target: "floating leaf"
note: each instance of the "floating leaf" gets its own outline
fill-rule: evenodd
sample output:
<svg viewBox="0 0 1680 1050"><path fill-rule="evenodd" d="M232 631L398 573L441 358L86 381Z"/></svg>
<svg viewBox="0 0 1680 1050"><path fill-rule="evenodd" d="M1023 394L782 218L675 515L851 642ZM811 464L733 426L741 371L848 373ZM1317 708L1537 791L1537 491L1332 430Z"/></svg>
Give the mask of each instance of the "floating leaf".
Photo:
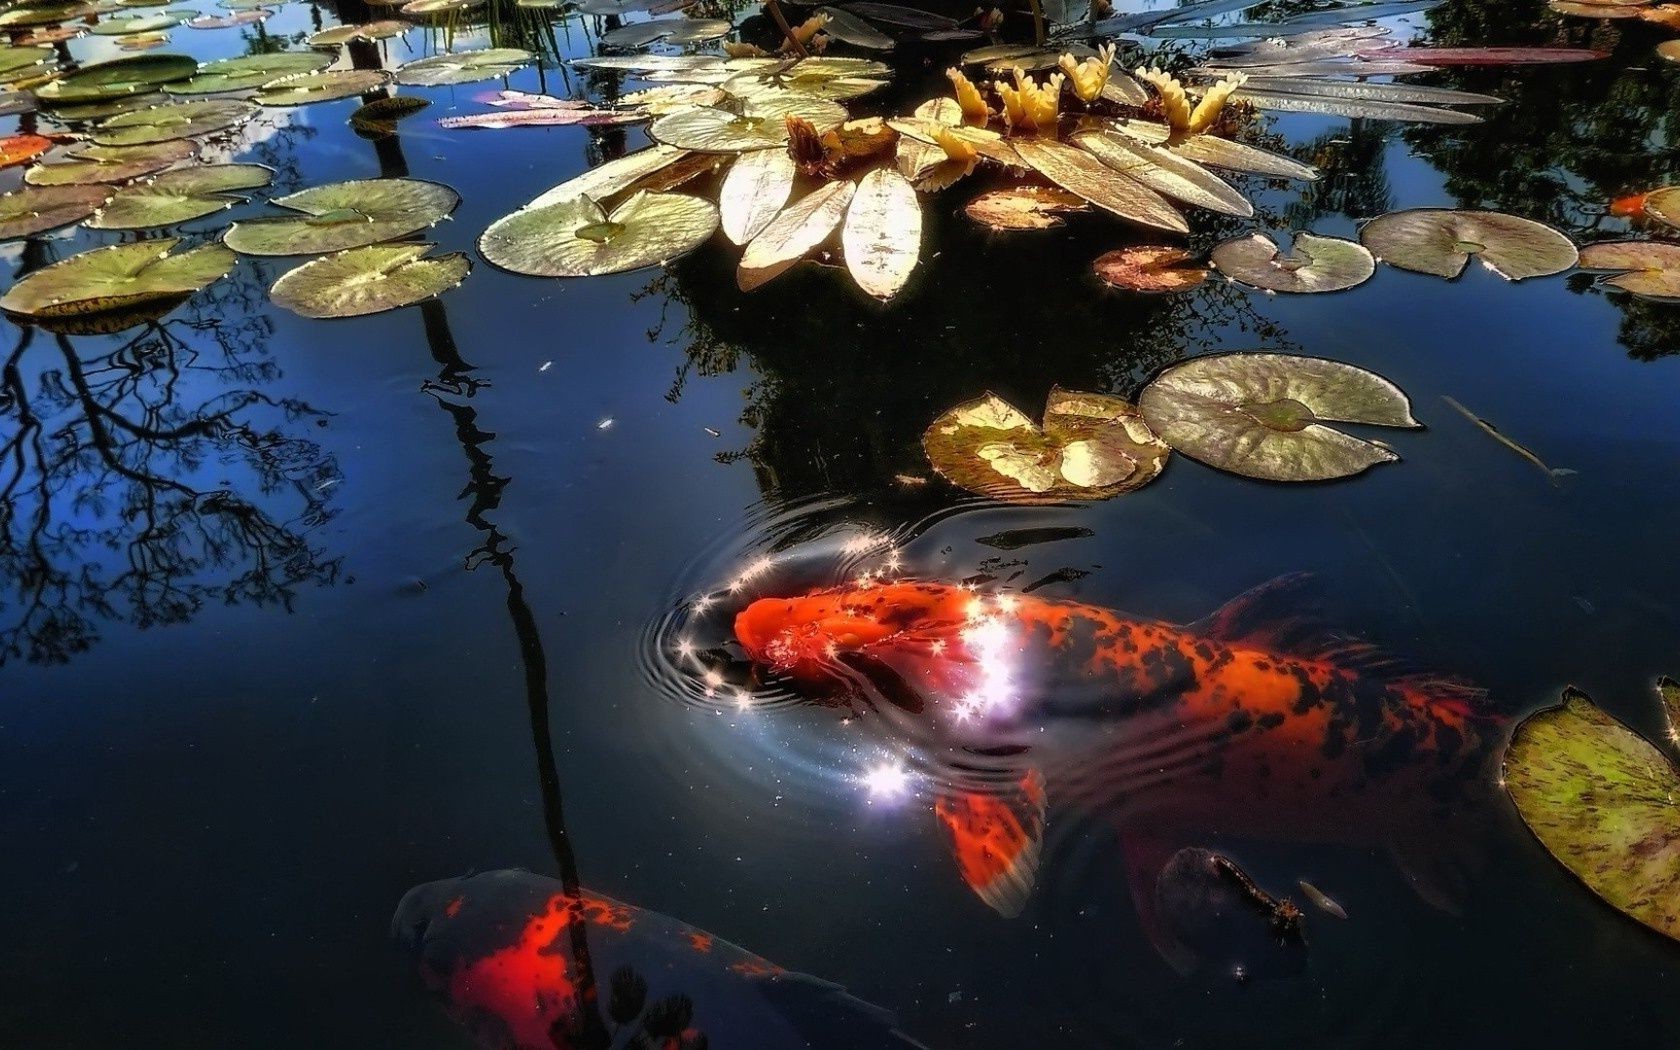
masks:
<svg viewBox="0 0 1680 1050"><path fill-rule="evenodd" d="M400 7L401 13L412 16L431 16L449 14L480 5L484 0L411 0L407 3L403 3Z"/></svg>
<svg viewBox="0 0 1680 1050"><path fill-rule="evenodd" d="M81 0L40 0L36 2L15 3L0 13L0 29L13 29L56 24L86 17L97 13L96 7Z"/></svg>
<svg viewBox="0 0 1680 1050"><path fill-rule="evenodd" d="M1368 101L1394 103L1419 103L1433 105L1480 105L1497 104L1504 101L1496 96L1444 88L1402 83L1322 81L1300 77L1261 77L1251 75L1233 95L1239 98L1249 94L1284 93L1348 101Z"/></svg>
<svg viewBox="0 0 1680 1050"><path fill-rule="evenodd" d="M1592 49L1558 48L1489 47L1471 47L1461 48L1402 47L1383 50L1382 54L1384 58L1430 66L1463 66L1571 63L1598 60L1608 57L1610 52Z"/></svg>
<svg viewBox="0 0 1680 1050"><path fill-rule="evenodd" d="M1662 751L1596 706L1586 694L1571 686L1563 691L1562 704L1528 716L1517 727L1503 757L1503 784L1524 821L1548 852L1594 893L1620 911L1670 938L1680 938L1680 772Z"/></svg>
<svg viewBox="0 0 1680 1050"><path fill-rule="evenodd" d="M1111 395L1067 391L1055 386L1048 398L1042 427L993 393L959 405L940 416L923 434L924 451L935 470L956 486L991 498L1026 504L1103 500L1144 486L1160 474L1170 453L1168 447L1149 428L1134 405Z"/></svg>
<svg viewBox="0 0 1680 1050"><path fill-rule="evenodd" d="M696 108L669 114L656 120L649 129L649 135L657 141L684 149L708 152L737 153L784 146L788 138L786 119L792 117L808 120L819 133L835 128L846 119L846 111L836 103L799 92L755 95L744 101L739 114L716 108Z"/></svg>
<svg viewBox="0 0 1680 1050"><path fill-rule="evenodd" d="M1680 227L1680 187L1671 186L1658 188L1644 195L1641 210L1645 216L1656 219L1670 226Z"/></svg>
<svg viewBox="0 0 1680 1050"><path fill-rule="evenodd" d="M1024 161L1053 183L1122 218L1145 226L1176 232L1188 232L1188 225L1183 216L1159 194L1133 179L1115 171L1082 150L1053 140L1024 138L1015 142L1015 150Z"/></svg>
<svg viewBox="0 0 1680 1050"><path fill-rule="evenodd" d="M64 186L28 186L0 195L0 242L36 235L78 222L90 215L106 201L113 191L110 187L101 185L83 186L68 185Z"/></svg>
<svg viewBox="0 0 1680 1050"><path fill-rule="evenodd" d="M1357 286L1372 276L1376 267L1371 252L1357 242L1302 232L1295 234L1291 250L1284 251L1265 235L1258 233L1232 238L1216 246L1211 253L1212 262L1221 272L1248 285L1274 292L1313 293L1340 291Z"/></svg>
<svg viewBox="0 0 1680 1050"><path fill-rule="evenodd" d="M165 172L146 181L120 190L85 224L92 229L138 229L174 225L224 210L246 200L228 191L265 187L271 183L273 170L258 164L213 164L191 166Z"/></svg>
<svg viewBox="0 0 1680 1050"><path fill-rule="evenodd" d="M834 7L819 7L816 13L828 19L822 30L828 35L841 42L871 50L891 50L895 45L893 38L883 33L869 22L847 11Z"/></svg>
<svg viewBox="0 0 1680 1050"><path fill-rule="evenodd" d="M1398 456L1382 445L1355 438L1323 424L1337 422L1416 428L1405 394L1381 376L1350 365L1324 359L1267 353L1236 353L1200 357L1169 367L1143 389L1138 407L1151 427L1170 447L1210 466L1248 477L1276 481L1319 481L1355 475L1374 465L1397 460Z"/></svg>
<svg viewBox="0 0 1680 1050"><path fill-rule="evenodd" d="M1473 254L1491 270L1511 281L1563 272L1575 264L1578 252L1568 237L1547 225L1503 213L1439 209L1416 209L1382 215L1361 227L1360 240L1383 261L1400 268L1451 279L1459 276Z"/></svg>
<svg viewBox="0 0 1680 1050"><path fill-rule="evenodd" d="M437 125L445 129L503 129L515 127L582 126L603 126L633 123L648 119L641 111L601 109L582 101L573 105L524 109L442 118Z"/></svg>
<svg viewBox="0 0 1680 1050"><path fill-rule="evenodd" d="M491 48L454 54L437 55L408 63L396 70L396 79L399 84L415 86L439 86L460 84L510 75L534 59L530 52L516 48Z"/></svg>
<svg viewBox="0 0 1680 1050"><path fill-rule="evenodd" d="M1659 57L1672 62L1680 62L1680 39L1671 39L1659 43L1655 50Z"/></svg>
<svg viewBox="0 0 1680 1050"><path fill-rule="evenodd" d="M31 47L5 46L0 48L0 80L10 81L45 71L44 67L55 59L55 52L49 47Z"/></svg>
<svg viewBox="0 0 1680 1050"><path fill-rule="evenodd" d="M492 264L524 275L554 277L583 277L622 272L665 263L699 246L716 230L719 219L717 209L705 199L679 194L639 192L608 214L587 195L538 207L528 206L493 223L479 240L479 250Z"/></svg>
<svg viewBox="0 0 1680 1050"><path fill-rule="evenodd" d="M774 148L740 154L732 164L720 190L719 199L722 229L733 243L743 245L754 239L782 209L791 195L796 168L786 149Z"/></svg>
<svg viewBox="0 0 1680 1050"><path fill-rule="evenodd" d="M133 112L162 104L169 100L161 91L103 101L52 106L49 112L50 118L63 124L100 120L123 113Z"/></svg>
<svg viewBox="0 0 1680 1050"><path fill-rule="evenodd" d="M36 94L42 101L52 105L106 100L147 93L161 85L191 77L198 69L196 61L185 55L157 54L120 58L83 67L36 89Z"/></svg>
<svg viewBox="0 0 1680 1050"><path fill-rule="evenodd" d="M303 214L235 222L224 239L229 247L246 254L264 256L315 254L338 251L402 237L429 227L447 217L459 203L460 196L448 186L404 177L346 181L314 187L272 201L276 205Z"/></svg>
<svg viewBox="0 0 1680 1050"><path fill-rule="evenodd" d="M101 23L92 27L91 31L94 35L115 36L143 33L151 33L171 28L197 15L196 9L172 8L167 11Z"/></svg>
<svg viewBox="0 0 1680 1050"><path fill-rule="evenodd" d="M307 42L311 48L334 48L357 40L372 41L398 36L410 29L410 24L399 20L381 20L359 25L341 25L322 30L312 35Z"/></svg>
<svg viewBox="0 0 1680 1050"><path fill-rule="evenodd" d="M1149 145L1117 132L1094 132L1077 135L1072 139L1074 144L1092 155L1109 168L1131 178L1165 196L1216 212L1243 217L1253 215L1253 205L1234 188L1195 162L1160 147Z"/></svg>
<svg viewBox="0 0 1680 1050"><path fill-rule="evenodd" d="M258 111L254 105L240 100L208 100L165 104L111 117L93 128L93 140L103 146L122 146L141 145L194 137L237 126L249 120Z"/></svg>
<svg viewBox="0 0 1680 1050"><path fill-rule="evenodd" d="M165 89L172 94L185 95L227 92L257 87L285 76L311 72L323 69L333 61L329 55L307 52L284 52L250 55L210 62L199 68L197 74L187 80L169 84Z"/></svg>
<svg viewBox="0 0 1680 1050"><path fill-rule="evenodd" d="M785 271L812 249L829 237L842 220L856 190L856 183L844 180L823 184L779 213L746 247L737 272L737 282L743 291L754 290Z"/></svg>
<svg viewBox="0 0 1680 1050"><path fill-rule="evenodd" d="M264 21L274 13L265 9L250 9L230 13L225 15L206 15L193 18L185 23L190 29L205 30L225 28Z"/></svg>
<svg viewBox="0 0 1680 1050"><path fill-rule="evenodd" d="M427 100L410 96L390 96L376 99L360 107L350 115L349 123L353 131L364 138L378 138L395 134L397 122L427 108L430 104Z"/></svg>
<svg viewBox="0 0 1680 1050"><path fill-rule="evenodd" d="M371 69L346 69L342 70L323 70L284 76L264 84L253 97L254 101L265 106L296 106L337 100L378 90L391 81L391 74L383 70Z"/></svg>
<svg viewBox="0 0 1680 1050"><path fill-rule="evenodd" d="M659 116L698 106L716 106L729 99L729 94L719 88L703 85L676 84L669 86L650 88L624 94L617 99L617 105L624 107L632 107L650 116Z"/></svg>
<svg viewBox="0 0 1680 1050"><path fill-rule="evenodd" d="M1242 143L1209 134L1193 135L1169 145L1170 129L1166 124L1139 120L1115 121L1115 129L1146 144L1162 146L1180 157L1210 166L1249 174L1314 182L1320 177L1316 169L1291 158Z"/></svg>
<svg viewBox="0 0 1680 1050"><path fill-rule="evenodd" d="M1085 199L1058 187L1031 185L1023 185L983 193L972 200L965 208L965 214L974 221L996 230L1025 230L1053 228L1064 225L1063 214L1090 210Z"/></svg>
<svg viewBox="0 0 1680 1050"><path fill-rule="evenodd" d="M550 189L524 206L527 210L588 196L599 202L624 192L689 157L690 152L659 144L604 163Z"/></svg>
<svg viewBox="0 0 1680 1050"><path fill-rule="evenodd" d="M1467 125L1482 123L1482 118L1476 114L1426 105L1383 100L1345 99L1313 94L1275 90L1250 90L1245 87L1231 94L1232 99L1245 102L1260 110L1420 123Z"/></svg>
<svg viewBox="0 0 1680 1050"><path fill-rule="evenodd" d="M30 273L0 297L0 311L32 317L64 317L132 310L154 303L179 301L221 278L237 264L236 255L220 244L209 244L170 255L181 242L178 238L162 238L115 245L82 253Z"/></svg>
<svg viewBox="0 0 1680 1050"><path fill-rule="evenodd" d="M733 27L727 19L702 19L670 18L628 24L602 34L599 41L606 46L631 48L640 47L662 39L669 44L682 44L702 42L719 38L728 34Z"/></svg>
<svg viewBox="0 0 1680 1050"><path fill-rule="evenodd" d="M37 165L27 170L24 175L25 182L37 186L80 185L121 182L158 172L198 154L197 145L188 139L133 147L106 147L93 144L84 144L68 150L64 161Z"/></svg>
<svg viewBox="0 0 1680 1050"><path fill-rule="evenodd" d="M126 51L144 51L159 47L169 42L169 36L165 33L143 33L117 37L116 42L119 49Z"/></svg>
<svg viewBox="0 0 1680 1050"><path fill-rule="evenodd" d="M1152 293L1167 293L1191 290L1202 284L1210 273L1209 268L1196 260L1190 252L1174 246L1145 244L1131 246L1107 253L1094 260L1093 269L1098 277L1111 286L1135 292Z"/></svg>
<svg viewBox="0 0 1680 1050"><path fill-rule="evenodd" d="M951 18L915 8L863 0L838 5L844 10L874 22L901 26L926 31L955 30L959 24Z"/></svg>
<svg viewBox="0 0 1680 1050"><path fill-rule="evenodd" d="M53 139L44 136L32 134L15 134L8 136L0 137L0 168L11 167L31 161L52 149L56 143Z"/></svg>
<svg viewBox="0 0 1680 1050"><path fill-rule="evenodd" d="M273 302L308 318L340 318L366 315L405 307L437 296L461 284L472 267L464 253L456 252L433 258L425 257L436 245L407 243L374 245L351 249L303 264L281 276L270 289Z"/></svg>
<svg viewBox="0 0 1680 1050"><path fill-rule="evenodd" d="M1578 262L1583 269L1611 273L1601 283L1644 298L1660 301L1680 301L1680 244L1660 241L1617 241L1592 244L1581 249Z"/></svg>
<svg viewBox="0 0 1680 1050"><path fill-rule="evenodd" d="M894 169L877 167L860 180L848 208L842 232L842 244L847 268L857 285L865 292L879 299L890 299L900 291L912 272L919 258L922 215L914 187Z"/></svg>

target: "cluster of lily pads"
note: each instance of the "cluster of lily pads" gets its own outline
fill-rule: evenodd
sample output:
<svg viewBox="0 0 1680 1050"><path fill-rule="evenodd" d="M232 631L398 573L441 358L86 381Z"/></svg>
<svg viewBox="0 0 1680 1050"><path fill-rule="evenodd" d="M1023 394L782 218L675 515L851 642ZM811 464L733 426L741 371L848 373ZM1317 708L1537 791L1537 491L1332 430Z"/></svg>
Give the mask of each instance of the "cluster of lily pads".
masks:
<svg viewBox="0 0 1680 1050"><path fill-rule="evenodd" d="M1618 19L1637 19L1672 29L1680 29L1680 4L1650 0L1549 0L1548 7L1559 13L1572 16L1607 20ZM1680 62L1680 39L1671 39L1657 45L1656 53L1666 60Z"/></svg>

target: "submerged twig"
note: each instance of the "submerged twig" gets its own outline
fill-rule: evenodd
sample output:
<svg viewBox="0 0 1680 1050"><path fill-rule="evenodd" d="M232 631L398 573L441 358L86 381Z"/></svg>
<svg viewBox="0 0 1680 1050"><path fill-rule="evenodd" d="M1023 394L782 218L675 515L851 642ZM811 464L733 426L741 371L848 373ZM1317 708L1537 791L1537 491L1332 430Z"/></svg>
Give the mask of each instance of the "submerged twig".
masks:
<svg viewBox="0 0 1680 1050"><path fill-rule="evenodd" d="M789 47L801 58L809 57L808 52L798 38L785 16L777 0L765 0L765 6L779 29L783 34ZM1031 0L1036 4L1038 0Z"/></svg>

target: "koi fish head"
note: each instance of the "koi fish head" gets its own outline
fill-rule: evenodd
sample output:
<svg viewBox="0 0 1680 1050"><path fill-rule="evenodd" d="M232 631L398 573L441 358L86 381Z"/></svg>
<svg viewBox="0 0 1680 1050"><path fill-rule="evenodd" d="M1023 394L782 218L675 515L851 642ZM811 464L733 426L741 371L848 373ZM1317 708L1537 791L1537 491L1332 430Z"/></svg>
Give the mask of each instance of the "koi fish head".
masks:
<svg viewBox="0 0 1680 1050"><path fill-rule="evenodd" d="M974 595L960 587L942 584L905 582L846 586L815 591L800 597L757 599L738 614L734 634L755 662L808 683L832 678L849 655L872 653L893 645L922 645L936 649L943 636L958 637Z"/></svg>

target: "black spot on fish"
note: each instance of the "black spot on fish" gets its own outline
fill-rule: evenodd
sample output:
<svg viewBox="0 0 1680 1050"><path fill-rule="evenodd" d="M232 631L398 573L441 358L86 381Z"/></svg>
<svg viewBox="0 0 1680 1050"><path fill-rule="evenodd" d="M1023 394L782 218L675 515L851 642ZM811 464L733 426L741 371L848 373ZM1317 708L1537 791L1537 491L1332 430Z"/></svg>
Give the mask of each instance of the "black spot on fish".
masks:
<svg viewBox="0 0 1680 1050"><path fill-rule="evenodd" d="M1240 734L1248 730L1254 723L1253 716L1245 709L1239 708L1230 713L1227 719L1227 728L1234 735Z"/></svg>
<svg viewBox="0 0 1680 1050"><path fill-rule="evenodd" d="M1214 657L1214 652L1211 646L1205 642L1200 642L1195 645L1193 650L1197 658L1206 663L1211 663Z"/></svg>
<svg viewBox="0 0 1680 1050"><path fill-rule="evenodd" d="M1257 725L1261 731L1268 731L1282 725L1285 720L1285 715L1279 712L1270 712L1261 716L1257 720Z"/></svg>
<svg viewBox="0 0 1680 1050"><path fill-rule="evenodd" d="M1262 762L1257 768L1256 773L1257 777L1264 779L1270 777L1271 771L1269 764Z"/></svg>

